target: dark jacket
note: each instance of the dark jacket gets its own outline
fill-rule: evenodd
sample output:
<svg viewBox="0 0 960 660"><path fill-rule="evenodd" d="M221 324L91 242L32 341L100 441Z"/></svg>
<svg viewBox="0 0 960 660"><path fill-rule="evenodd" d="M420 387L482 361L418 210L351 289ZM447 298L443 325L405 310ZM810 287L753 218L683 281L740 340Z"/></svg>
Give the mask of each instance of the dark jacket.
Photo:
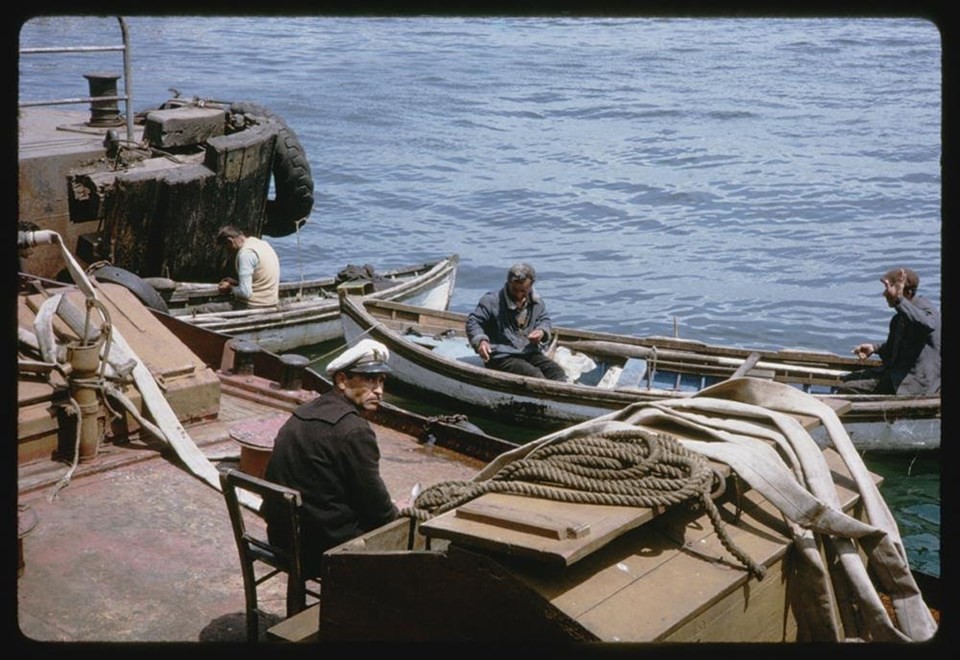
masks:
<svg viewBox="0 0 960 660"><path fill-rule="evenodd" d="M912 301L902 297L896 308L896 315L891 319L887 340L878 346L876 350L897 394L909 394L918 395L939 393L941 385L940 328L940 314L929 300L921 296L914 296Z"/></svg>
<svg viewBox="0 0 960 660"><path fill-rule="evenodd" d="M552 332L552 323L543 300L533 289L529 292L526 308L526 322L522 324L518 322L518 316L522 318L523 310L517 309L508 292L508 288L505 284L498 292L488 292L481 298L473 312L468 315L465 328L470 345L476 350L480 342L485 339L490 343L492 356L503 355L514 355L542 351L550 343ZM540 343L531 343L525 336L537 328L544 330L544 335Z"/></svg>
<svg viewBox="0 0 960 660"><path fill-rule="evenodd" d="M301 513L301 542L305 572L317 575L322 552L395 519L398 512L379 473L379 450L373 430L354 404L335 389L298 407L279 430L265 473L265 479L300 491L303 502ZM283 528L278 514L264 509L270 541L289 547L289 531Z"/></svg>

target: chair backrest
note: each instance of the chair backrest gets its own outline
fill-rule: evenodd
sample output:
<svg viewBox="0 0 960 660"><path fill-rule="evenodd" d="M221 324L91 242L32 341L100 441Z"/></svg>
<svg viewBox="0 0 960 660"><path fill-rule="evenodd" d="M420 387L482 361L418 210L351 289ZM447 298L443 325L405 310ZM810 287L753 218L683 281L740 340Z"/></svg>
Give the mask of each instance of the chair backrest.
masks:
<svg viewBox="0 0 960 660"><path fill-rule="evenodd" d="M302 504L301 494L297 491L233 469L220 473L220 481L231 521L238 550L240 554L245 581L253 578L253 562L258 560L289 574L289 580L302 583L302 569L300 555L300 535L299 510ZM285 511L284 524L288 526L291 548L284 548L270 543L265 535L254 534L248 531L244 521L237 490L242 489L259 496L262 500L261 509L269 505L273 511Z"/></svg>

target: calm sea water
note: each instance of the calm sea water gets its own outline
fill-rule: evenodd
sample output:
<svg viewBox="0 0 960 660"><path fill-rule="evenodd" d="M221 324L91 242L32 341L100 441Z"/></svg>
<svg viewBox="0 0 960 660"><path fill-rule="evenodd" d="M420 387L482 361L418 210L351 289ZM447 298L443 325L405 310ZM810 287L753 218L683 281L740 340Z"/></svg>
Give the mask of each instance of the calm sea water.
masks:
<svg viewBox="0 0 960 660"><path fill-rule="evenodd" d="M941 202L942 45L935 25L916 19L825 19L567 18L137 17L128 19L132 40L134 110L155 106L173 94L260 103L282 116L299 137L311 162L317 197L311 218L299 234L274 240L289 279L332 274L348 263L391 267L460 253L461 267L451 309L468 312L482 293L499 285L510 263L529 260L539 271L538 285L557 324L636 334L664 334L751 347L795 347L847 353L857 342L884 338L889 315L877 278L891 266L909 265L921 275L920 292L940 306L942 243ZM869 461L884 475L915 566L939 575L939 459ZM26 100L87 95L87 71L122 71L116 52L73 57L35 56L21 58L21 97ZM119 42L119 24L112 18L41 17L24 24L20 47L57 44L112 45Z"/></svg>

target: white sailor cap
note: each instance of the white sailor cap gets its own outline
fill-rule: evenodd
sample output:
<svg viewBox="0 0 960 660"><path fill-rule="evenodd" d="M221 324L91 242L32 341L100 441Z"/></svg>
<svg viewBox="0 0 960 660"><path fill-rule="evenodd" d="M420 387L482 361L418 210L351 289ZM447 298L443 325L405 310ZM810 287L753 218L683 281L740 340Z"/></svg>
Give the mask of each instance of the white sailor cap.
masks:
<svg viewBox="0 0 960 660"><path fill-rule="evenodd" d="M359 373L388 373L392 371L388 365L389 351L382 343L369 339L364 339L330 362L326 368L326 375L331 376L339 371Z"/></svg>

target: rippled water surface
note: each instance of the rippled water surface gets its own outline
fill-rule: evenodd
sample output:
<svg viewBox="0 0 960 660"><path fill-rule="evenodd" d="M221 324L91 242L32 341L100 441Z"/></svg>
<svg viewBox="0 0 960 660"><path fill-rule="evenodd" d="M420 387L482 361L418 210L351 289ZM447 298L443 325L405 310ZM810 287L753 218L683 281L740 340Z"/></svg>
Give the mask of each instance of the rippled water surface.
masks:
<svg viewBox="0 0 960 660"><path fill-rule="evenodd" d="M299 235L274 240L289 278L329 275L348 263L398 266L457 252L463 260L451 309L468 312L484 291L498 286L512 261L527 260L539 269L538 285L557 324L639 334L666 334L751 347L801 347L846 353L858 342L884 338L889 315L877 278L891 266L910 265L921 275L920 293L941 303L941 42L935 25L916 19L445 18L247 17L137 17L128 19L133 45L135 110L159 104L176 88L185 96L261 103L283 117L299 137L310 160L316 191L314 213ZM45 55L21 59L21 96L26 99L86 96L86 71L119 69L117 54L81 55L75 69ZM21 30L21 46L117 41L116 19L34 18ZM912 542L939 566L939 473L935 463L925 489L936 500L906 507L922 529Z"/></svg>

